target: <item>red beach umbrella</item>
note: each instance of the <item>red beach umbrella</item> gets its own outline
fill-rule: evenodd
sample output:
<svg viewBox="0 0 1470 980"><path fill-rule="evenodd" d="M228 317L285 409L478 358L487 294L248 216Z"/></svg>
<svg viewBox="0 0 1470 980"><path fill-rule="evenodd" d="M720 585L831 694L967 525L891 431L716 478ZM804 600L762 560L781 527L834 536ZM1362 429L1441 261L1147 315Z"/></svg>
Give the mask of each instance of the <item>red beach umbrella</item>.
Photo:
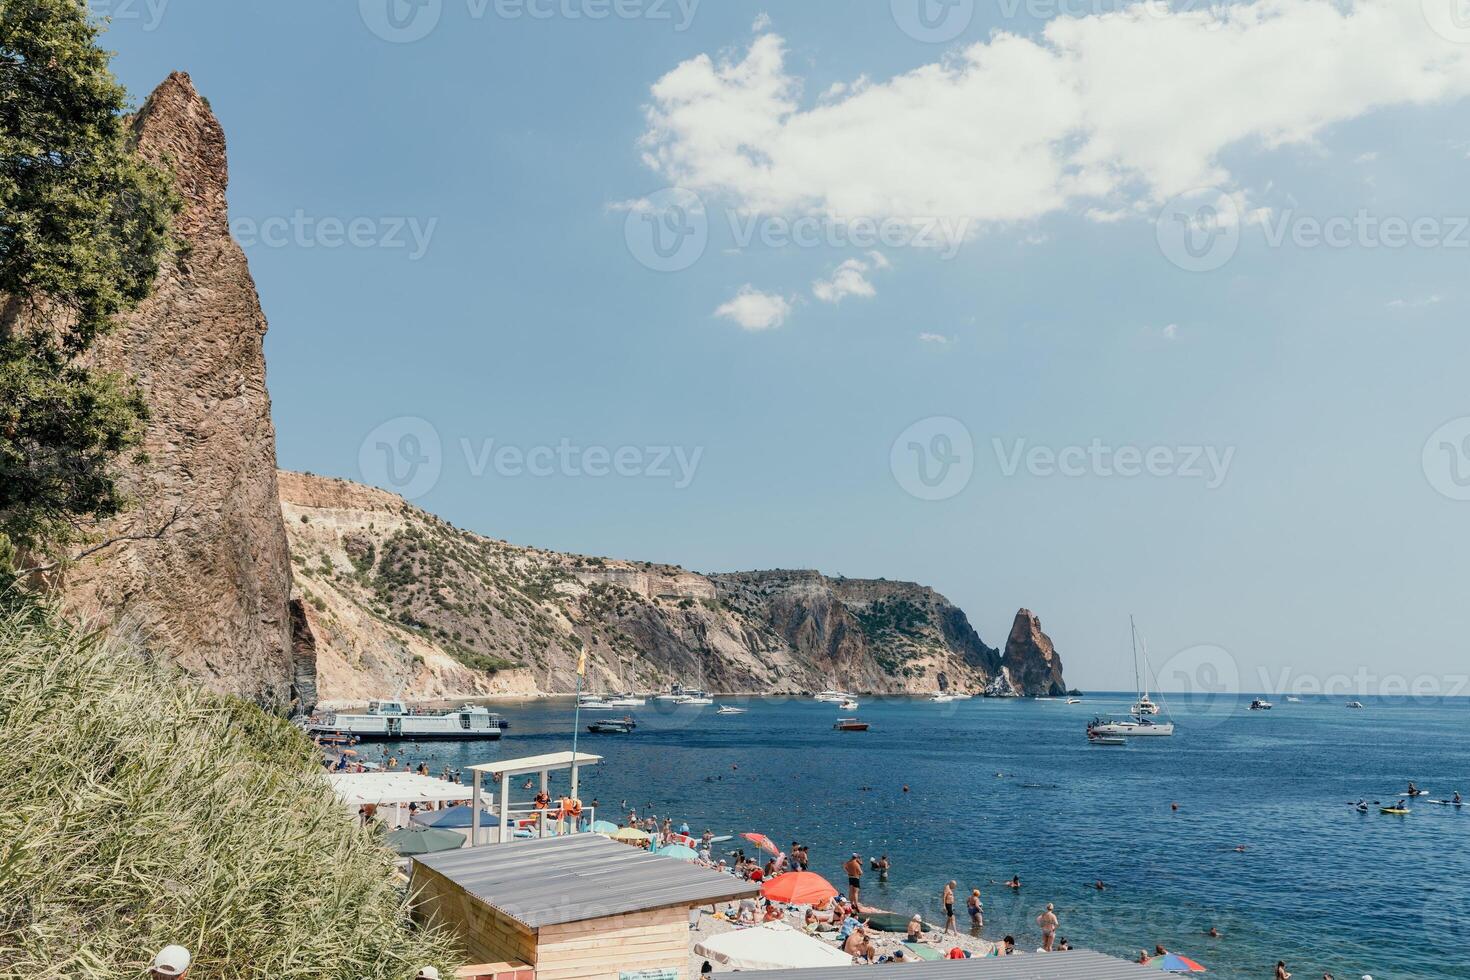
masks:
<svg viewBox="0 0 1470 980"><path fill-rule="evenodd" d="M760 848L767 851L773 855L778 855L780 851L779 847L764 834L750 832L741 834L742 838L753 843Z"/></svg>
<svg viewBox="0 0 1470 980"><path fill-rule="evenodd" d="M821 876L815 873L802 871L792 871L773 877L762 885L762 893L768 900L786 904L797 904L818 906L826 903L838 894L836 889Z"/></svg>

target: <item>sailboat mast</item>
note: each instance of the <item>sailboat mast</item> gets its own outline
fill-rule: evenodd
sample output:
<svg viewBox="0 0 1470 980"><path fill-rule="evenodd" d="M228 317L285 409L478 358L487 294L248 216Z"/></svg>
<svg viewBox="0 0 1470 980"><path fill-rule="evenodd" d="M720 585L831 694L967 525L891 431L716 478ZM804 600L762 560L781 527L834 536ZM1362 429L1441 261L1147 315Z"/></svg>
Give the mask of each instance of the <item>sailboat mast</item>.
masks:
<svg viewBox="0 0 1470 980"><path fill-rule="evenodd" d="M1143 689L1141 685L1140 676L1138 666L1138 658L1136 628L1134 617L1130 613L1130 631L1132 644L1133 662L1135 674L1135 689L1136 693L1142 693Z"/></svg>

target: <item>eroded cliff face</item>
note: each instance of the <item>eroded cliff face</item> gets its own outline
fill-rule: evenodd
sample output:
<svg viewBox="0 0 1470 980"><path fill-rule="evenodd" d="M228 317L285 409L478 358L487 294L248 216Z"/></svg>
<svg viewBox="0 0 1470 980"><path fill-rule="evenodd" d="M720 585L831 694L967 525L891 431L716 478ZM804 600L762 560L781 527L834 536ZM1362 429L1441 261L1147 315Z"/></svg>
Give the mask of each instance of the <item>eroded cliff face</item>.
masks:
<svg viewBox="0 0 1470 980"><path fill-rule="evenodd" d="M124 464L123 481L137 506L98 531L102 538L168 528L157 540L126 540L68 569L60 585L68 607L136 631L148 649L214 689L242 696L280 710L307 706L311 695L295 683L310 676L310 665L294 662L289 607L291 573L276 484L275 443L262 347L266 324L244 255L228 230L226 146L222 128L186 74L174 73L152 95L134 120L138 152L170 172L185 206L173 229L180 245L163 264L152 296L100 341L92 356L99 365L131 375L143 390L151 412L143 447L148 461Z"/></svg>
<svg viewBox="0 0 1470 980"><path fill-rule="evenodd" d="M675 681L727 693L797 693L838 685L866 692L927 693L941 688L978 693L1003 675L1001 653L982 641L961 611L933 590L913 583L831 578L814 571L773 571L702 575L673 566L567 554L510 544L464 531L385 492L343 480L284 472L278 478L294 569L316 648L317 684L324 704L340 704L393 694L416 698L572 692L579 651L588 651L587 691L655 690Z"/></svg>
<svg viewBox="0 0 1470 980"><path fill-rule="evenodd" d="M1002 661L1005 676L1011 688L1015 693L1042 696L1059 696L1068 693L1062 674L1062 663L1049 636L1042 631L1039 618L1029 610L1022 608L1016 615L1005 649Z"/></svg>

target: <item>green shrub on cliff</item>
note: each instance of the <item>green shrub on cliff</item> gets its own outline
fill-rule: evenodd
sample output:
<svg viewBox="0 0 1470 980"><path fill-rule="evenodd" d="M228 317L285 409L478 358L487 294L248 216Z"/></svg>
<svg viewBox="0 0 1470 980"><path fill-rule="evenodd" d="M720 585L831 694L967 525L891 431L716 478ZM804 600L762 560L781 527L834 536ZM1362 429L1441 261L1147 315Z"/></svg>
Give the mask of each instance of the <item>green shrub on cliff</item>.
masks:
<svg viewBox="0 0 1470 980"><path fill-rule="evenodd" d="M118 314L129 310L149 294L166 247L170 221L178 205L162 173L131 153L126 118L126 93L109 72L109 55L97 46L97 27L78 0L0 1L0 534L22 549L42 548L77 538L77 519L112 516L126 504L110 469L117 456L138 444L144 402L128 380L83 364L81 357Z"/></svg>
<svg viewBox="0 0 1470 980"><path fill-rule="evenodd" d="M118 641L90 636L33 609L0 617L0 823L0 976L78 980L141 976L152 954L167 943L180 943L195 952L195 975L216 980L295 977L328 980L403 980L428 963L444 971L455 957L442 936L411 929L392 877L392 857L371 835L358 829L326 790L311 745L295 728L242 701L213 695L173 678Z"/></svg>

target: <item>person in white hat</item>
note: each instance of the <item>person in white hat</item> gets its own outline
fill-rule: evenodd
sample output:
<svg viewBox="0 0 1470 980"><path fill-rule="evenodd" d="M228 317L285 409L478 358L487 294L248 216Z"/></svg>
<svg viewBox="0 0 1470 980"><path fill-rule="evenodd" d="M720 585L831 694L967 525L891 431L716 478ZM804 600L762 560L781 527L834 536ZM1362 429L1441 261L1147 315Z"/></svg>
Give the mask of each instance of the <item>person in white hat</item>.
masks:
<svg viewBox="0 0 1470 980"><path fill-rule="evenodd" d="M439 971L434 966L423 966L416 976L414 980L441 980Z"/></svg>
<svg viewBox="0 0 1470 980"><path fill-rule="evenodd" d="M154 959L150 972L151 980L179 980L186 977L191 964L191 955L187 949L178 945L168 945L158 952Z"/></svg>

